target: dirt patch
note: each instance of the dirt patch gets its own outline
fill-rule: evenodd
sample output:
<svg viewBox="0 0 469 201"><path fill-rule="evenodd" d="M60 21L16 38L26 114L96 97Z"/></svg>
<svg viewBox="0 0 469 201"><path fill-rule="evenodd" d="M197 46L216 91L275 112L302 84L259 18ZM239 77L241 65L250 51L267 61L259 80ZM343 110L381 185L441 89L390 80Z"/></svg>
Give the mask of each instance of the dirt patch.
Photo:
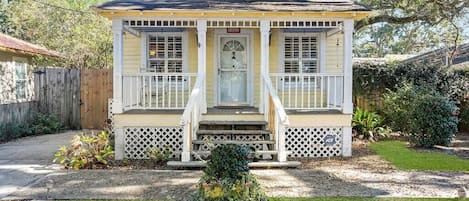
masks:
<svg viewBox="0 0 469 201"><path fill-rule="evenodd" d="M369 142L358 140L352 142L352 157L348 158L338 157L329 158L309 159L299 159L303 164L303 169L325 168L330 167L330 168L347 166L347 168L355 169L368 170L375 172L386 172L396 170L394 166L380 157L380 156L373 152L368 148Z"/></svg>
<svg viewBox="0 0 469 201"><path fill-rule="evenodd" d="M440 153L458 156L459 157L463 159L469 159L469 133L460 133L455 136L455 137L450 146L436 146L433 148L428 149L420 148L413 148L415 151L422 152Z"/></svg>

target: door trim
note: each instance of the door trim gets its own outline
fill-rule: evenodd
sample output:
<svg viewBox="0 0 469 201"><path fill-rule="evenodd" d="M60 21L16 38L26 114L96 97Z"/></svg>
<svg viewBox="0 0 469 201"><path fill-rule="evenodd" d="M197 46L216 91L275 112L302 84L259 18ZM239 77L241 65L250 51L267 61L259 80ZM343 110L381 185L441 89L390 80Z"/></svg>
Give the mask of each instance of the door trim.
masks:
<svg viewBox="0 0 469 201"><path fill-rule="evenodd" d="M213 67L214 85L213 89L214 95L214 106L254 106L254 93L253 88L255 84L254 81L254 49L253 38L254 34L253 30L241 29L241 33L226 33L226 29L215 29L215 33L214 42L215 46L214 51L214 69ZM239 104L233 105L221 104L220 98L219 87L219 82L220 84L219 78L218 71L220 60L219 62L220 50L221 50L220 43L221 37L239 37L243 36L247 38L246 42L248 50L247 55L248 62L247 63L247 93L246 91L247 99L247 104Z"/></svg>

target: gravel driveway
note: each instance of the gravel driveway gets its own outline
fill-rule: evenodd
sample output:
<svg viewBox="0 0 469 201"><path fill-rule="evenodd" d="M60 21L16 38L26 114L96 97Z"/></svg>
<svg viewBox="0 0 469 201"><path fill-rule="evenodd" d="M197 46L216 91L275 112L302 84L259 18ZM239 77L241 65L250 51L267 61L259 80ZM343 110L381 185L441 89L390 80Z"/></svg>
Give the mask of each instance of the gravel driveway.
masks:
<svg viewBox="0 0 469 201"><path fill-rule="evenodd" d="M26 139L6 144L0 145L0 191L5 199L136 199L162 199L185 200L194 192L196 183L202 175L202 171L198 170L86 170L75 171L58 170L57 166L51 165L52 154L61 145L66 144L74 133L67 133L58 135L42 136ZM292 197L356 196L373 197L457 197L457 190L462 185L468 185L469 177L469 172L399 171L376 155L355 147L353 158L345 159L318 160L304 161L304 167L299 169L260 169L252 170L269 196Z"/></svg>

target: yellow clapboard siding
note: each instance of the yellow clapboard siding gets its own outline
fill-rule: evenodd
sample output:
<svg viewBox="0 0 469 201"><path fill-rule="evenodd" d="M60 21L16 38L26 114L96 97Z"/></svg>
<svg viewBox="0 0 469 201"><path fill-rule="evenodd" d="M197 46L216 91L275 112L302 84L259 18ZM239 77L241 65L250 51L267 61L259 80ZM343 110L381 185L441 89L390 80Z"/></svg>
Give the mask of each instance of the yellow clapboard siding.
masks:
<svg viewBox="0 0 469 201"><path fill-rule="evenodd" d="M342 73L343 71L343 58L344 54L343 43L343 34L338 33L332 36L326 38L326 72L329 73ZM339 43L339 46L337 46L337 39Z"/></svg>
<svg viewBox="0 0 469 201"><path fill-rule="evenodd" d="M197 33L195 28L193 28L187 30L188 34L188 41L187 39L188 44L188 48L187 52L189 61L187 61L188 63L188 68L189 72L194 73L196 73L198 70L198 51L196 33Z"/></svg>
<svg viewBox="0 0 469 201"><path fill-rule="evenodd" d="M290 124L288 125L291 127L313 127L317 126L326 127L351 126L352 115L348 114L289 114L288 116Z"/></svg>
<svg viewBox="0 0 469 201"><path fill-rule="evenodd" d="M279 36L280 32L279 29L272 29L271 32L271 36L269 52L269 73L276 73L280 72L279 56L279 44L280 46Z"/></svg>
<svg viewBox="0 0 469 201"><path fill-rule="evenodd" d="M207 85L206 91L207 99L206 97L208 107L213 107L215 103L214 102L214 92L217 88L215 85L215 78L216 80L215 73L216 67L214 63L214 56L216 56L215 49L215 33L213 29L208 29L206 34L207 38L206 39L207 52L206 59L207 57L206 64L207 64L206 69L206 87Z"/></svg>
<svg viewBox="0 0 469 201"><path fill-rule="evenodd" d="M123 72L126 73L138 73L141 65L141 39L140 37L136 37L130 34L125 34L123 38Z"/></svg>
<svg viewBox="0 0 469 201"><path fill-rule="evenodd" d="M278 93L277 94L284 107L293 107L297 108L304 107L325 107L327 104L327 99L328 97L326 92L322 92L319 90L314 90L316 89L309 90L305 89L302 91L301 89L295 90L293 87L290 92L286 88L284 92L280 91L280 90L276 92Z"/></svg>

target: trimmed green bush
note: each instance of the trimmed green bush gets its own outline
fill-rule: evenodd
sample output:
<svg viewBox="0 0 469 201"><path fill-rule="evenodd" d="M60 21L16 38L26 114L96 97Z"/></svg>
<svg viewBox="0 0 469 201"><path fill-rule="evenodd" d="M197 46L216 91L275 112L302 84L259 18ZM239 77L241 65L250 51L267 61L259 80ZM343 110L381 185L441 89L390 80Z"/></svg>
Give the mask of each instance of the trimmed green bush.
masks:
<svg viewBox="0 0 469 201"><path fill-rule="evenodd" d="M195 201L229 201L233 200L254 201L267 201L268 199L262 191L254 175L250 174L248 164L253 155L248 147L242 147L238 145L222 145L211 151L211 159L208 163L203 176L199 181L197 185L197 191L193 199Z"/></svg>
<svg viewBox="0 0 469 201"><path fill-rule="evenodd" d="M60 132L59 131L63 128L56 115L50 114L37 113L32 118L31 122L17 123L19 122L11 122L1 125L0 126L0 142L4 142L19 138L33 135L48 134Z"/></svg>
<svg viewBox="0 0 469 201"><path fill-rule="evenodd" d="M410 142L416 146L427 147L431 147L435 145L448 145L457 132L458 120L458 109L453 101L431 88L406 84L395 92L390 91L384 95L384 107L383 111L389 124L395 130L407 132Z"/></svg>

